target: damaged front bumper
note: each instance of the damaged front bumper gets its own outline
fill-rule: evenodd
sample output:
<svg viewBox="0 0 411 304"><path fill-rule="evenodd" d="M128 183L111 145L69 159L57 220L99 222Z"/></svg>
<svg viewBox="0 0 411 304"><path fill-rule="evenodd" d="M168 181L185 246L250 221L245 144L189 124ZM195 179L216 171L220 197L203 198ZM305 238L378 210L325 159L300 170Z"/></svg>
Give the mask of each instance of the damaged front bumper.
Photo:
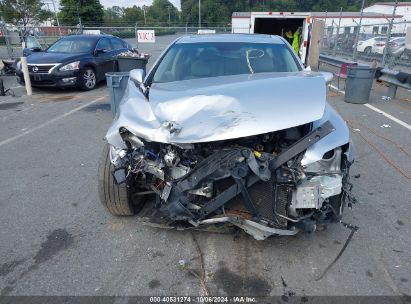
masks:
<svg viewBox="0 0 411 304"><path fill-rule="evenodd" d="M256 144L255 148L239 143L235 145L214 147L201 145L201 157L193 144L174 145L144 142L125 129L120 132L128 149L119 149L111 148L111 159L116 168L113 175L117 183L125 182L137 192L155 194L157 198L154 207L168 224L185 223L190 227L200 227L212 225L229 224L239 227L259 241L273 235L292 235L302 230L311 232L315 230L317 225L341 217L345 199L350 198L348 176L349 163L344 155L341 146L334 149L324 159L306 166L301 166L301 161L307 149L334 131L334 127L330 120L313 129L287 147L278 148L284 144L272 148L276 136L272 134L263 138L261 143Z"/></svg>

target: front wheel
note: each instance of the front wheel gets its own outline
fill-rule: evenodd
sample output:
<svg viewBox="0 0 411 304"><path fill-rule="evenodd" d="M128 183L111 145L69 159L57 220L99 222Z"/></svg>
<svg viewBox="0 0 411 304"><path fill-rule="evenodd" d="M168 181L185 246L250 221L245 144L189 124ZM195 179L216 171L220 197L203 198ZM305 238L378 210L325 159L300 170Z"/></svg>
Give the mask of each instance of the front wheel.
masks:
<svg viewBox="0 0 411 304"><path fill-rule="evenodd" d="M371 47L366 47L364 50L364 55L369 56L370 56L372 51Z"/></svg>
<svg viewBox="0 0 411 304"><path fill-rule="evenodd" d="M133 190L125 183L121 184L117 184L112 174L114 167L110 160L109 144L106 144L103 150L98 169L98 189L99 197L101 202L111 214L120 216L135 215L143 208L144 204L143 196L139 195L133 195Z"/></svg>
<svg viewBox="0 0 411 304"><path fill-rule="evenodd" d="M85 68L83 72L81 73L80 82L82 89L86 90L90 90L94 89L97 83L97 79L95 71L91 68Z"/></svg>

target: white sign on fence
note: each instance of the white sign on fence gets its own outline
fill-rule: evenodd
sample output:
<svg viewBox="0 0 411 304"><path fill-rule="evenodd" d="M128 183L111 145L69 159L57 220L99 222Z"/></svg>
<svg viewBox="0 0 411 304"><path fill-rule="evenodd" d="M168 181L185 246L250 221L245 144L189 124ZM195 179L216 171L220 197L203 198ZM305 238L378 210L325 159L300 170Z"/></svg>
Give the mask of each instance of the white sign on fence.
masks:
<svg viewBox="0 0 411 304"><path fill-rule="evenodd" d="M155 31L153 30L137 30L137 33L138 43L155 43Z"/></svg>

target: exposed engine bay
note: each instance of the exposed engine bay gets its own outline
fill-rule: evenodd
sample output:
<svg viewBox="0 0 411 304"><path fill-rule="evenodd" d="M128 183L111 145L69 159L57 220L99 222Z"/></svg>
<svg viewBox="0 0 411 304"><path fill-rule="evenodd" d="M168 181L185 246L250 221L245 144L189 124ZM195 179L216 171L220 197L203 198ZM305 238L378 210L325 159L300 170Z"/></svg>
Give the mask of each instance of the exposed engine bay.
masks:
<svg viewBox="0 0 411 304"><path fill-rule="evenodd" d="M345 205L354 201L350 193L351 187L348 171L351 164L347 156L348 145L337 147L324 154L321 160L303 166L301 162L307 149L335 130L331 122L327 121L317 128L310 123L274 132L239 138L219 141L195 143L160 143L141 139L124 127L118 130L127 149L110 147L110 158L114 168L112 174L117 184L126 184L131 195L143 196L152 194L156 198L151 207L157 211L155 222L162 218L165 224L174 227L200 227L214 225L228 225L240 227L259 241L273 235L292 235L300 231L312 232L320 225L333 221L340 220Z"/></svg>

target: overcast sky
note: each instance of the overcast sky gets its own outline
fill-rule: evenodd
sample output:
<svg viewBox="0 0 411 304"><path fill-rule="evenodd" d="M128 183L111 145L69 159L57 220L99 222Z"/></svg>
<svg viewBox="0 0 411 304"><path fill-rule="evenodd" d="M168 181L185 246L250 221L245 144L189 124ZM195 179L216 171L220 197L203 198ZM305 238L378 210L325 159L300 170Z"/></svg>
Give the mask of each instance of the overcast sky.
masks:
<svg viewBox="0 0 411 304"><path fill-rule="evenodd" d="M140 6L147 5L151 5L152 1L152 0L104 0L100 0L100 1L104 7L120 6L121 7L131 7L135 5ZM175 6L180 10L180 0L168 0Z"/></svg>

